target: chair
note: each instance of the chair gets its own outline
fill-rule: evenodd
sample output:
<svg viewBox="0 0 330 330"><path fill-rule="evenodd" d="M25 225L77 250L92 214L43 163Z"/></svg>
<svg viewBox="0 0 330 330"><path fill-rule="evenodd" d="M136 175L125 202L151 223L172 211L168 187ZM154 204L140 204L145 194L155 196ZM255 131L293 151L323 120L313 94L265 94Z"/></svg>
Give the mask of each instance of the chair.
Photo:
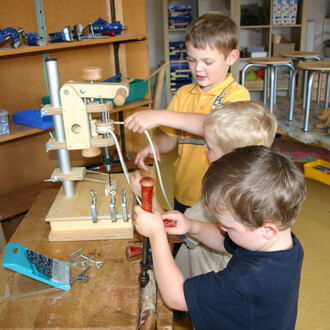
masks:
<svg viewBox="0 0 330 330"><path fill-rule="evenodd" d="M290 100L289 121L293 121L294 108L295 96L295 83L297 74L302 70L309 75L308 80L307 87L306 106L305 110L303 131L306 132L308 131L308 127L310 110L312 90L314 77L316 73L322 74L322 73L327 75L326 89L325 98L324 108L327 108L329 103L330 76L330 62L324 61L315 61L311 62L302 62L297 65L297 69L294 72L292 76L290 95L291 94Z"/></svg>
<svg viewBox="0 0 330 330"><path fill-rule="evenodd" d="M294 68L291 60L281 57L263 57L259 58L252 58L248 61L249 63L243 68L241 78L241 83L244 87L245 83L245 73L249 68L254 67L261 67L265 68L264 73L264 95L263 99L265 106L267 103L268 70L270 73L270 97L269 104L270 112L273 113L274 105L276 103L277 81L277 71L279 67L285 67L289 68L290 72L290 76L294 72Z"/></svg>
<svg viewBox="0 0 330 330"><path fill-rule="evenodd" d="M165 74L165 68L170 64L162 62L161 64L160 62L160 67L158 68L147 77L143 80L149 80L156 75L157 75L154 87L153 97L153 109L159 109L161 100L163 86Z"/></svg>
<svg viewBox="0 0 330 330"><path fill-rule="evenodd" d="M304 51L286 51L288 52L283 52L279 55L286 58L290 58L293 62L295 69L296 69L298 63L301 61L305 62L306 61L316 60L317 61L321 61L321 59L318 53L314 52ZM304 78L303 99L303 103L302 108L305 109L306 107L306 98L307 92L306 94L307 88L308 73L309 72L305 71ZM322 74L320 74L319 79L317 98L317 102L320 103L321 88Z"/></svg>

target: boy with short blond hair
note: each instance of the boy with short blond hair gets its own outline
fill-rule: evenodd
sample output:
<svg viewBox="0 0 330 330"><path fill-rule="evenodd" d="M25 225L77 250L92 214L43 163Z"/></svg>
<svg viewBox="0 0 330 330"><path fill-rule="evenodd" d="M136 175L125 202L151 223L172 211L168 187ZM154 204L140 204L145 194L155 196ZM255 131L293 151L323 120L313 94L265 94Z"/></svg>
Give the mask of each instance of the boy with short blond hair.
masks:
<svg viewBox="0 0 330 330"><path fill-rule="evenodd" d="M225 154L232 151L237 148L252 145L264 145L270 147L274 140L276 134L277 126L276 118L269 111L265 109L264 104L258 101L242 101L238 102L229 102L217 107L206 117L204 125L205 137L206 142L205 146L210 164ZM225 268L230 259L229 255L210 249L189 237L197 246L190 250L186 245L182 245L179 249L175 259L177 264L186 279L188 278L212 271L219 271ZM204 204L201 198L193 207L187 208L184 213L187 217L210 223L217 222L213 215Z"/></svg>
<svg viewBox="0 0 330 330"><path fill-rule="evenodd" d="M218 225L206 223L188 218L178 211L172 211L164 214L144 212L140 206L135 206L135 227L140 234L149 238L152 251L154 269L157 283L164 302L172 309L188 311L196 329L294 329L296 320L301 270L303 258L303 250L297 238L291 231L291 227L297 218L306 195L305 181L301 173L290 159L279 152L264 146L247 146L228 153L212 163L203 178L202 193L206 205L218 221ZM229 252L232 256L227 268L217 273L212 272L185 280L174 260L168 245L167 234L179 235L189 234L207 246L218 251ZM163 219L175 221L176 227L164 228Z"/></svg>

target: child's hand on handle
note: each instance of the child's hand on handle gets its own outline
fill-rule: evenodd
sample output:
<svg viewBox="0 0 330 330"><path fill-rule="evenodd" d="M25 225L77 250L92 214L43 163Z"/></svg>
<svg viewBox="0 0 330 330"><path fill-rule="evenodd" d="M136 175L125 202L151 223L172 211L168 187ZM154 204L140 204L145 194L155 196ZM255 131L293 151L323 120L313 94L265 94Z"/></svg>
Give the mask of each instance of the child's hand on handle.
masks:
<svg viewBox="0 0 330 330"><path fill-rule="evenodd" d="M159 112L163 110L143 110L145 111L140 111L136 112L129 116L124 120L124 123L125 127L131 130L136 133L142 133L146 130L148 130L157 127L161 124L161 112Z"/></svg>
<svg viewBox="0 0 330 330"><path fill-rule="evenodd" d="M185 215L178 211L170 211L163 214L162 217L164 221L164 225L166 229L167 234L172 235L183 235L189 233L191 228L191 219L187 218Z"/></svg>
<svg viewBox="0 0 330 330"><path fill-rule="evenodd" d="M134 206L135 218L135 227L138 232L142 235L146 237L151 238L156 236L162 232L162 231L165 232L165 230L162 217L161 216L158 212L154 212L154 213L144 211L139 205Z"/></svg>

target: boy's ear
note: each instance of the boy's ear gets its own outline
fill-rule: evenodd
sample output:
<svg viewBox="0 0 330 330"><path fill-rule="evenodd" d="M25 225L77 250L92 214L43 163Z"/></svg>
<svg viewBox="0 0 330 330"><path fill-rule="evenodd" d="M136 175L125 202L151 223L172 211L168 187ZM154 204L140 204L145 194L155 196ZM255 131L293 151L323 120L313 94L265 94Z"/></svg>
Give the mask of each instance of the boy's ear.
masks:
<svg viewBox="0 0 330 330"><path fill-rule="evenodd" d="M264 223L262 227L263 228L263 232L264 236L267 240L270 240L278 234L279 230L278 226L276 224L272 223Z"/></svg>
<svg viewBox="0 0 330 330"><path fill-rule="evenodd" d="M239 56L239 50L235 49L231 51L227 57L226 61L229 66L233 65L235 63Z"/></svg>

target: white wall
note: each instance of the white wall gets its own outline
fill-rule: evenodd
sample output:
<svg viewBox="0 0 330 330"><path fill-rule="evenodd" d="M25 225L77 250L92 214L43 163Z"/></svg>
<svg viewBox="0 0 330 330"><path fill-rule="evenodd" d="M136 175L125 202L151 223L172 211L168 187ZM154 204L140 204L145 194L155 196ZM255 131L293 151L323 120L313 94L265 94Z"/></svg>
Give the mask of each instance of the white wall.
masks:
<svg viewBox="0 0 330 330"><path fill-rule="evenodd" d="M323 56L323 34L324 20L326 15L330 13L330 0L309 0L308 4L307 21L314 21L314 42L312 42L314 45L314 51ZM306 40L307 45L308 40Z"/></svg>

